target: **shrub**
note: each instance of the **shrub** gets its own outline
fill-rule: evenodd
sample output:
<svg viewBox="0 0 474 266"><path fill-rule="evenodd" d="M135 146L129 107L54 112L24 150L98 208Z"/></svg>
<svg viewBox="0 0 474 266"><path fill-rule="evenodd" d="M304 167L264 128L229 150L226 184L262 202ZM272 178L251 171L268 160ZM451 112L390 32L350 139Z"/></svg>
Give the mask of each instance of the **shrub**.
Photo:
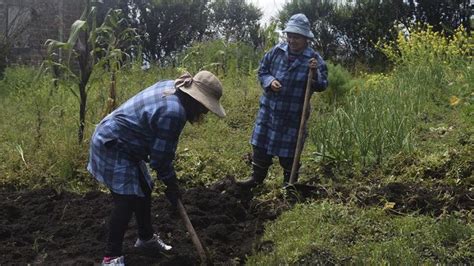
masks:
<svg viewBox="0 0 474 266"><path fill-rule="evenodd" d="M322 93L322 99L327 103L331 104L335 104L339 101L343 101L353 85L352 82L352 77L350 73L345 68L338 64L335 65L327 61L328 66L329 78L329 86L326 92Z"/></svg>

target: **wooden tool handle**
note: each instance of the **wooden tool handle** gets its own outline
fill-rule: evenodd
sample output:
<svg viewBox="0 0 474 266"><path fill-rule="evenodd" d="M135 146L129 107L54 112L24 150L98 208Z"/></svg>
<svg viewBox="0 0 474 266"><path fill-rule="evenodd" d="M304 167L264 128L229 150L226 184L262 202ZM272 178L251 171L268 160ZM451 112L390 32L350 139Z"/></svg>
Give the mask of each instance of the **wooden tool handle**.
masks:
<svg viewBox="0 0 474 266"><path fill-rule="evenodd" d="M306 86L304 102L301 117L296 147L295 154L292 167L289 183L290 185L294 183L296 178L296 172L297 172L301 154L302 150L303 142L304 130L306 121L307 111L309 104L311 93L311 85L314 73L314 69L310 68L309 70L307 83Z"/></svg>
<svg viewBox="0 0 474 266"><path fill-rule="evenodd" d="M210 258L208 254L205 250L191 222L181 201L181 200L178 199L177 206L179 212L191 237L192 241L195 246L197 250L202 263L210 263Z"/></svg>

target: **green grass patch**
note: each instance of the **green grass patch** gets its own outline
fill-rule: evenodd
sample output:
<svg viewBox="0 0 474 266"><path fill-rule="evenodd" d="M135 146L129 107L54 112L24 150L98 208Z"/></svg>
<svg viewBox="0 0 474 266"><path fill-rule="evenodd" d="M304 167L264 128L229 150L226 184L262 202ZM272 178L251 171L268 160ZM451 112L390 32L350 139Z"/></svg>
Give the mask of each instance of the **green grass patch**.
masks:
<svg viewBox="0 0 474 266"><path fill-rule="evenodd" d="M472 249L474 227L460 222L452 218L442 218L438 220L430 217L413 215L395 216L377 208L361 209L348 205L334 204L326 201L321 203L300 204L282 215L274 222L267 225L262 241L263 245L261 250L248 258L247 265L282 265L306 263L315 264L380 264L403 265L443 263L468 263L474 259L474 253Z"/></svg>

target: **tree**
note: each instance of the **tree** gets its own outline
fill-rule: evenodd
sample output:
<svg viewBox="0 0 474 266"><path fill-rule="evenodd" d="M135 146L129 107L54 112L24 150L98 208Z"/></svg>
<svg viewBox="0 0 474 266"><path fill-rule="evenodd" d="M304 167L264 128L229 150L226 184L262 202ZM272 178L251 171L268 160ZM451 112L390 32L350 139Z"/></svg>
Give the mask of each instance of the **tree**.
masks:
<svg viewBox="0 0 474 266"><path fill-rule="evenodd" d="M312 29L316 35L315 48L322 53L324 57L337 61L343 62L347 65L353 66L358 62L373 66L384 66L387 58L374 47L379 40L392 41L396 36L393 31L394 26L401 23L407 26L416 21L427 23L431 24L437 32L443 30L446 34L450 34L461 25L470 33L470 21L473 6L469 0L357 0L347 1L343 4L337 4L329 0L293 0L285 5L279 16L283 26L292 14L299 13L304 13L312 24Z"/></svg>
<svg viewBox="0 0 474 266"><path fill-rule="evenodd" d="M408 23L410 11L408 7L403 0L357 0L352 4L346 5L337 9L335 14L331 19L331 24L335 26L343 36L347 37L350 44L349 48L346 52L351 60L349 64L353 65L357 62L361 62L367 65L383 66L386 59L385 56L376 49L375 44L381 39L388 41L396 39L396 34L393 34L392 30L396 22Z"/></svg>
<svg viewBox="0 0 474 266"><path fill-rule="evenodd" d="M252 44L256 47L260 44L258 39L260 26L259 21L262 15L262 13L257 7L250 3L248 3L244 0L217 0L210 3L211 17L209 26L212 34L218 37L222 37L227 41L240 41Z"/></svg>
<svg viewBox="0 0 474 266"><path fill-rule="evenodd" d="M282 12L280 12L279 17L282 22L286 22L290 16L296 13L304 13L310 21L315 37L315 49L321 52L324 57L353 66L357 62L361 62L366 64L373 63L381 63L384 59L383 55L375 49L375 45L379 39L393 39L391 31L395 21L402 21L407 17L408 11L408 7L403 0L358 0L350 1L344 4L335 4L334 1L326 0L293 0L285 5Z"/></svg>
<svg viewBox="0 0 474 266"><path fill-rule="evenodd" d="M409 4L412 10L413 14L417 21L423 22L432 25L435 31L444 31L448 34L452 34L456 28L457 28L462 24L469 34L471 30L471 25L470 20L472 15L472 11L474 7L470 0L408 0Z"/></svg>
<svg viewBox="0 0 474 266"><path fill-rule="evenodd" d="M196 40L201 40L206 31L209 13L207 8L208 0L153 0L149 1L137 0L129 0L120 2L121 8L127 12L131 25L137 28L139 33L142 37L141 41L142 45L144 59L149 62L157 62L161 64L173 63L172 54L181 50Z"/></svg>
<svg viewBox="0 0 474 266"><path fill-rule="evenodd" d="M329 0L293 0L285 4L278 16L283 30L287 22L291 16L297 13L302 13L306 15L311 24L312 31L315 35L314 46L324 57L334 56L340 44L341 37L336 28L331 23L330 19L335 13L336 4Z"/></svg>

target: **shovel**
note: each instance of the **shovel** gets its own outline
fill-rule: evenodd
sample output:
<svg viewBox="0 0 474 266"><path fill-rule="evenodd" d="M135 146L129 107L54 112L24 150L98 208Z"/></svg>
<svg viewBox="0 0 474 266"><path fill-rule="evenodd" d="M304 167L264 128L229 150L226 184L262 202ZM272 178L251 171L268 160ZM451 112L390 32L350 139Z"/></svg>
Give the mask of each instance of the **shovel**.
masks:
<svg viewBox="0 0 474 266"><path fill-rule="evenodd" d="M292 166L288 188L292 188L303 193L303 194L307 194L317 189L317 187L308 185L300 184L295 184L295 181L298 167L303 146L304 131L306 122L307 114L308 116L307 107L308 109L311 93L311 84L314 74L314 69L310 68L309 70L305 93L304 101L300 123L298 134L297 142L295 151L294 160Z"/></svg>

